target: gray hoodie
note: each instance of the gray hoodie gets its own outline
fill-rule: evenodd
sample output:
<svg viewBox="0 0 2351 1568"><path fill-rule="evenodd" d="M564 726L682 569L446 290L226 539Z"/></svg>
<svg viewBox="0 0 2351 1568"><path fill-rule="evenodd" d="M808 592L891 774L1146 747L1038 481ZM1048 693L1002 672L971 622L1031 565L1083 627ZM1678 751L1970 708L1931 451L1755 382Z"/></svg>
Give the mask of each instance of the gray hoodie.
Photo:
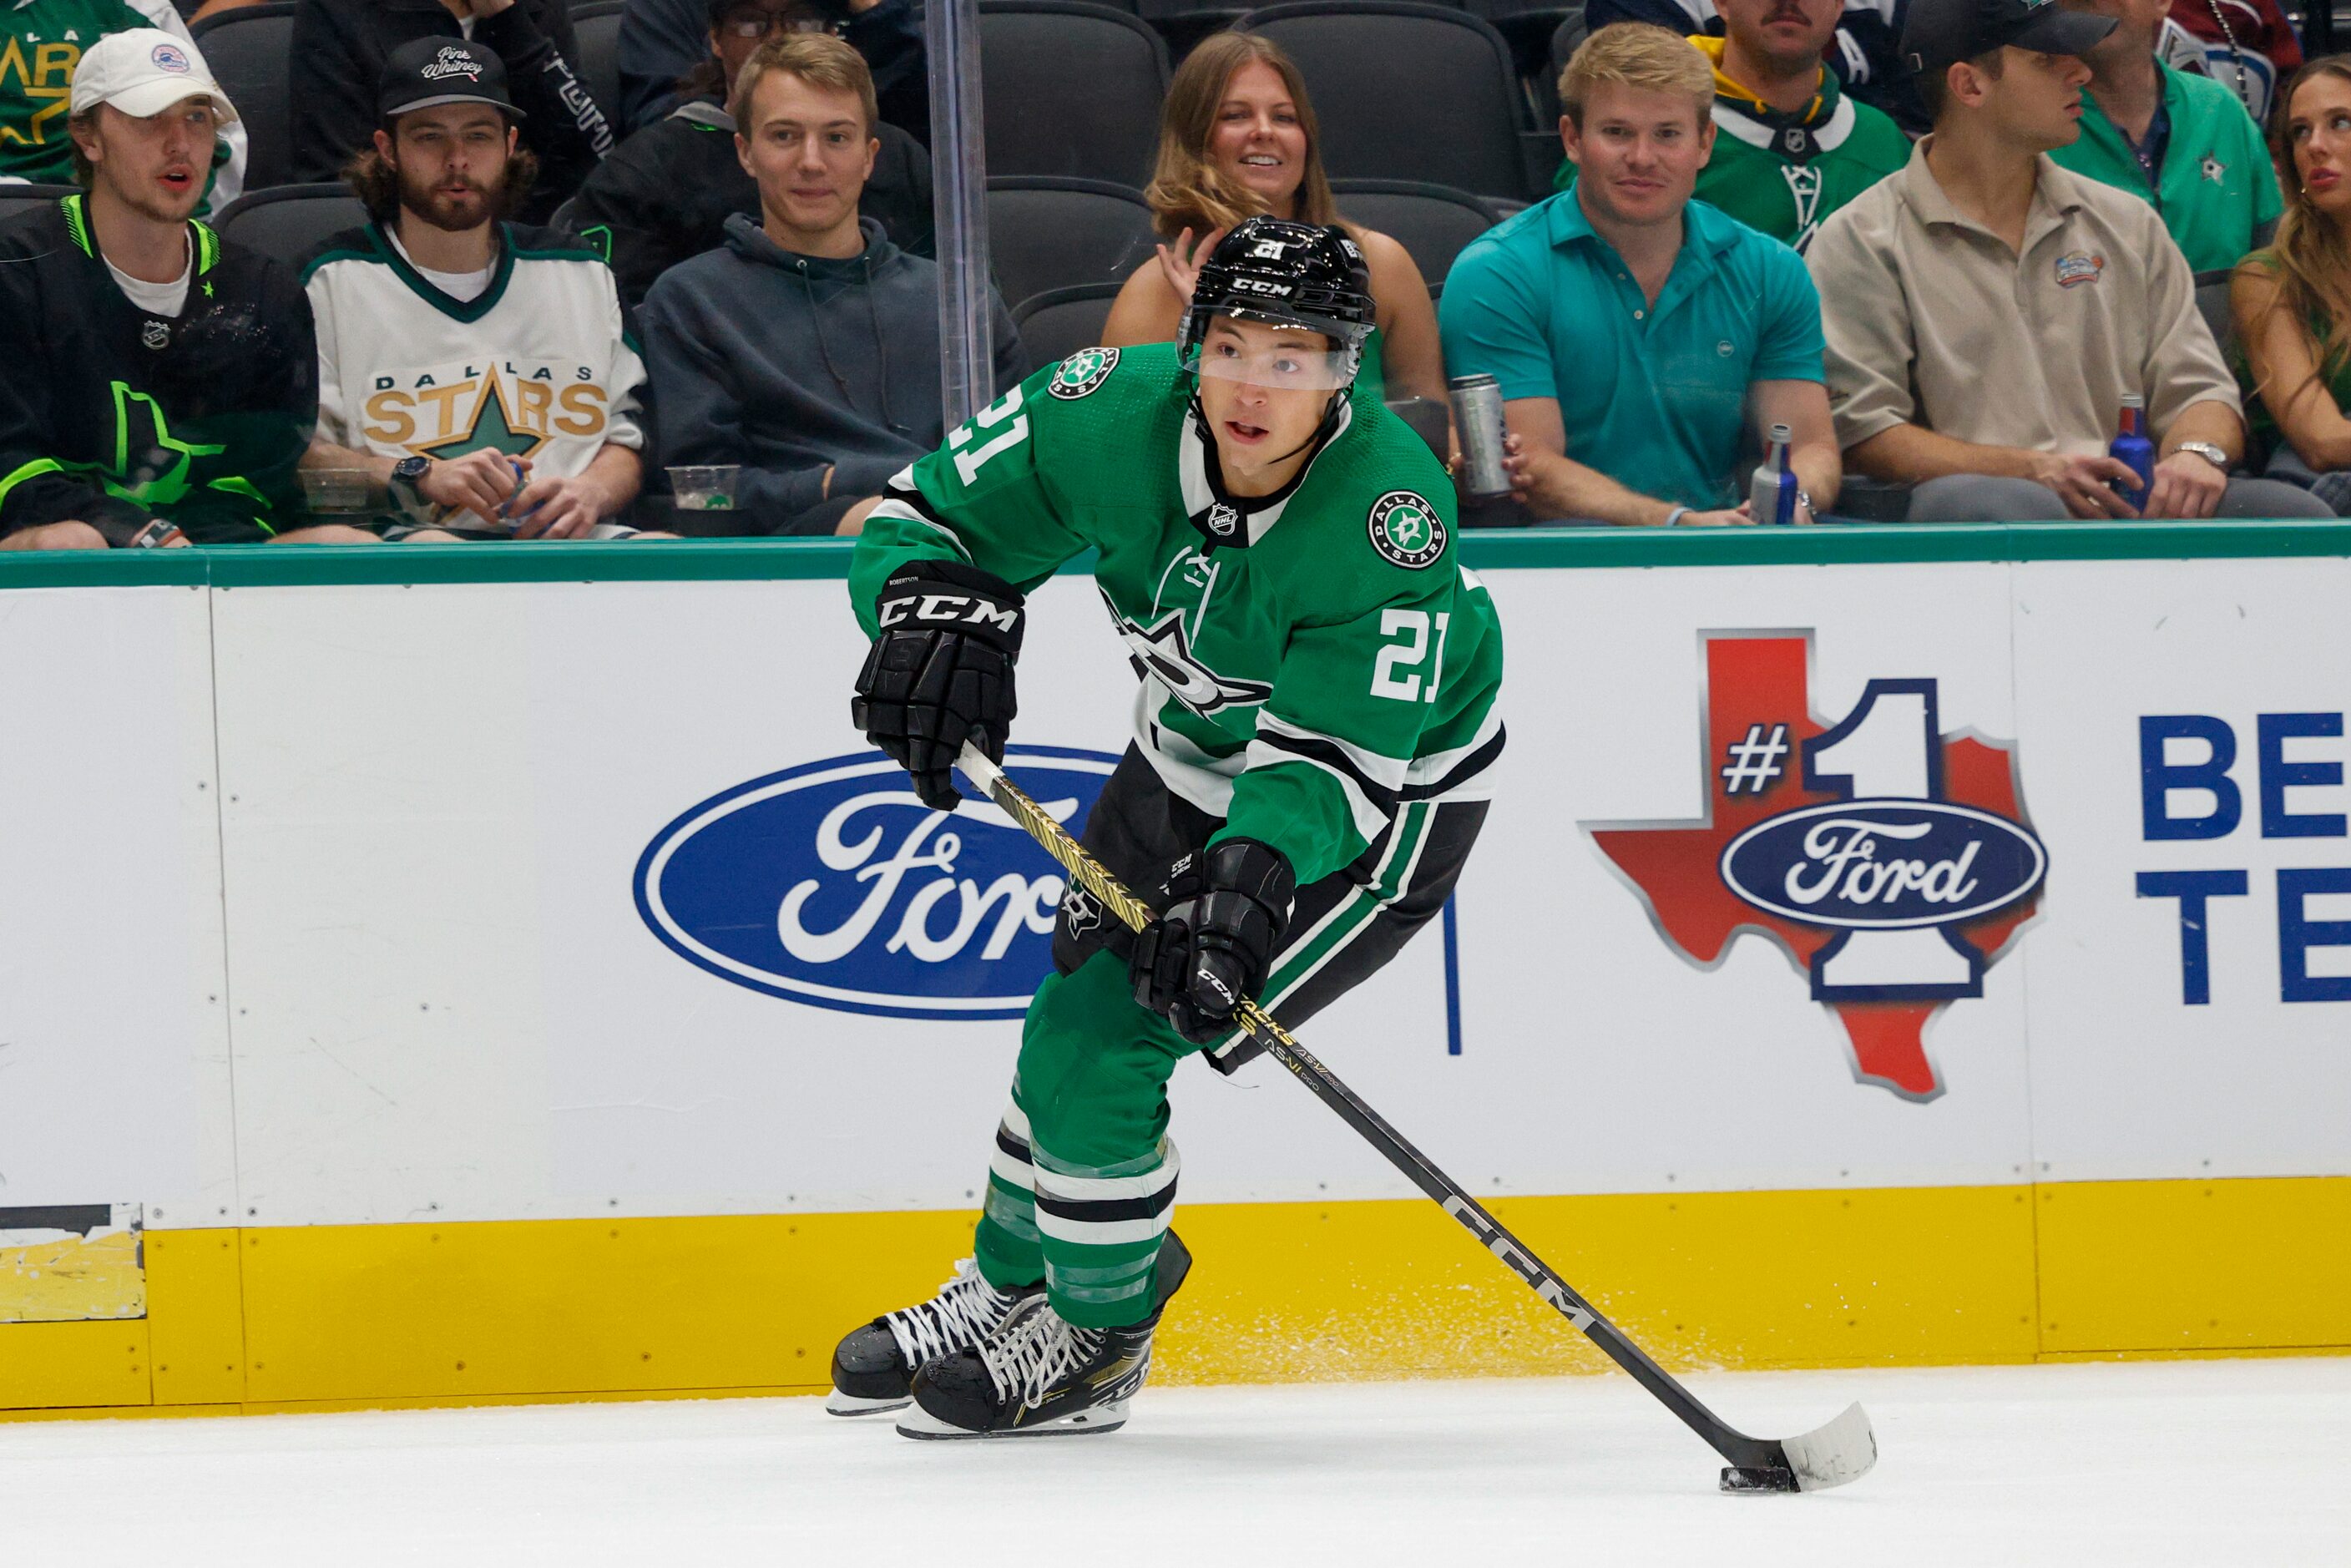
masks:
<svg viewBox="0 0 2351 1568"><path fill-rule="evenodd" d="M878 494L889 477L943 442L936 266L900 251L871 218L860 222L867 248L857 257L837 260L789 253L768 237L755 219L737 214L726 225L726 246L670 268L653 287L637 319L653 382L658 460L662 465L737 465L737 517L746 533L790 533L823 498L823 471L833 465L831 499ZM997 386L999 393L1021 381L1028 364L1008 310L991 290Z"/></svg>

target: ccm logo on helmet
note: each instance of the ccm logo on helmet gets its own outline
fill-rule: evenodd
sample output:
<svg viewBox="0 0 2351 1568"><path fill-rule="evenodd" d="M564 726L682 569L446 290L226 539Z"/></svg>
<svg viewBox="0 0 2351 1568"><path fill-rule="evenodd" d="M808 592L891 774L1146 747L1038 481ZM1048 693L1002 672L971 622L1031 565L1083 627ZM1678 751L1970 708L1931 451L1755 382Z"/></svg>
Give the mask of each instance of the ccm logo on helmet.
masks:
<svg viewBox="0 0 2351 1568"><path fill-rule="evenodd" d="M1016 628L1020 612L1017 608L998 606L986 600L965 595L927 592L885 600L881 605L877 624L885 629L911 621L919 624L948 625L960 623L993 625L1008 634Z"/></svg>

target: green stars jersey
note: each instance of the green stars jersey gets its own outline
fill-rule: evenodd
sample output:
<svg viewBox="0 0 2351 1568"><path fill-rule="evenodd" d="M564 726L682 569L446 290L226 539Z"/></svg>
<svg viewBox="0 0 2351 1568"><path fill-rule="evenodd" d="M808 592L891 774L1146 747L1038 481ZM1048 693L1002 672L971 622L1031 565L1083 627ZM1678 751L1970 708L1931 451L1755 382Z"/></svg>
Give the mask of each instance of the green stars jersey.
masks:
<svg viewBox="0 0 2351 1568"><path fill-rule="evenodd" d="M1217 838L1250 837L1282 851L1303 887L1353 862L1412 801L1480 799L1504 736L1495 705L1503 666L1499 629L1487 590L1458 561L1452 483L1426 444L1359 384L1332 434L1289 487L1267 497L1226 495L1211 439L1192 413L1193 382L1168 345L1086 350L1035 375L950 434L944 447L899 474L864 527L851 571L851 592L862 625L875 632L873 601L889 574L911 559L963 559L1029 591L1088 548L1099 552L1094 574L1116 630L1144 675L1134 716L1136 743L1171 791L1226 822Z"/></svg>

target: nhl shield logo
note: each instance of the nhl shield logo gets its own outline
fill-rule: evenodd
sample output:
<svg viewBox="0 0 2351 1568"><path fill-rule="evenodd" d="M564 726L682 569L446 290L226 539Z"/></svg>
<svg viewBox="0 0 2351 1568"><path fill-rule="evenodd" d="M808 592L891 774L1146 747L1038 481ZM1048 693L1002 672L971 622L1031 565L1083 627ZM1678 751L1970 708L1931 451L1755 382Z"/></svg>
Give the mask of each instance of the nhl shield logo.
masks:
<svg viewBox="0 0 2351 1568"><path fill-rule="evenodd" d="M166 323L150 319L144 324L141 330L141 340L143 345L152 350L160 351L169 345L171 335L170 328Z"/></svg>
<svg viewBox="0 0 2351 1568"><path fill-rule="evenodd" d="M1382 496L1369 510L1368 531L1372 546L1385 560L1408 570L1423 570L1439 558L1447 543L1447 530L1434 507L1417 493L1397 490Z"/></svg>
<svg viewBox="0 0 2351 1568"><path fill-rule="evenodd" d="M1099 389L1119 362L1120 350L1110 347L1095 347L1082 350L1070 356L1061 362L1049 384L1048 391L1056 399L1075 400L1088 395Z"/></svg>
<svg viewBox="0 0 2351 1568"><path fill-rule="evenodd" d="M1238 509L1229 504L1219 502L1211 507L1207 517L1206 527L1210 533L1219 539L1229 538L1239 526L1240 515Z"/></svg>

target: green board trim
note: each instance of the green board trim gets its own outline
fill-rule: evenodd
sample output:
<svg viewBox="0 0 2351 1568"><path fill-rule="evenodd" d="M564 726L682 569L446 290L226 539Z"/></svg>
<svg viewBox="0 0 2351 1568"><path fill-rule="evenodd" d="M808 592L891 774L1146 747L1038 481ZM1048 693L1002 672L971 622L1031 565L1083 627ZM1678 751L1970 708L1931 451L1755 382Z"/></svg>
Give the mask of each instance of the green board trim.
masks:
<svg viewBox="0 0 2351 1568"><path fill-rule="evenodd" d="M2351 557L2351 519L2330 521L1867 526L1693 530L1531 528L1465 532L1463 563L1480 572L1509 570ZM854 543L841 538L704 539L549 545L239 546L162 551L0 553L0 589L206 583L219 588L490 583L820 580L845 578ZM1091 556L1068 564L1064 571L1090 570Z"/></svg>

